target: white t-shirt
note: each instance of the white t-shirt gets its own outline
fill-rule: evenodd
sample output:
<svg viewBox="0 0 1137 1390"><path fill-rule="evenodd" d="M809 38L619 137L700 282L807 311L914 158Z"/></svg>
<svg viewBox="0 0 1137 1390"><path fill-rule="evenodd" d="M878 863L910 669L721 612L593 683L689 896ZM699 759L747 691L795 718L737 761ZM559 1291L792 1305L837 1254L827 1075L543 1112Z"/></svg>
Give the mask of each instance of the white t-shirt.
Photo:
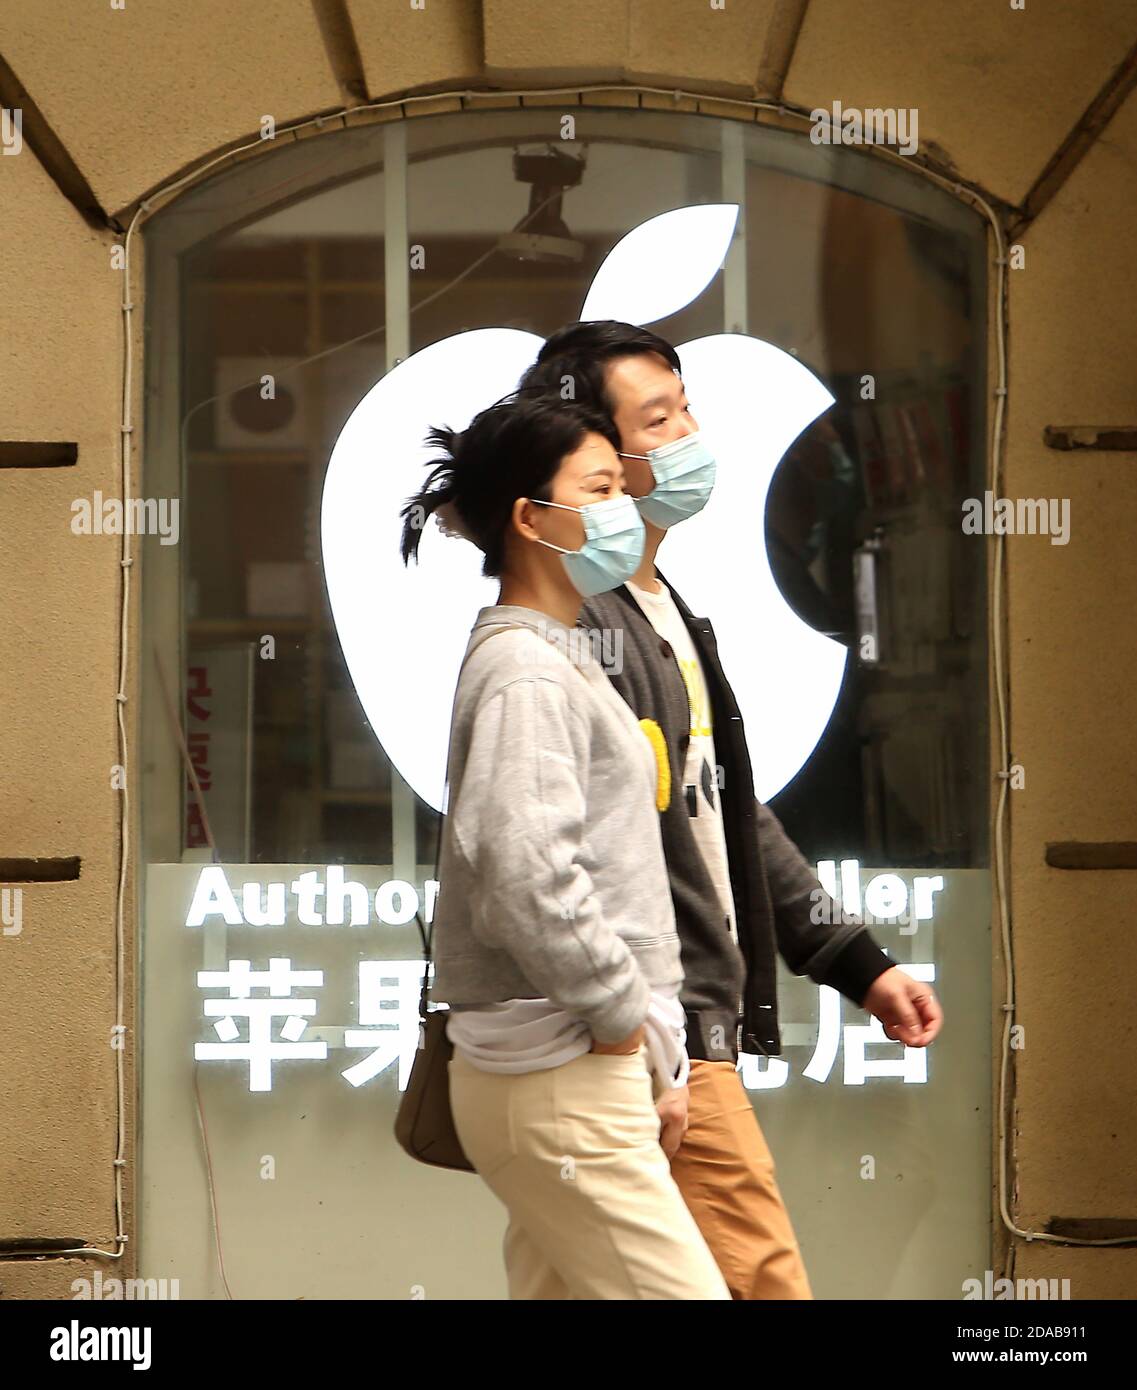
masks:
<svg viewBox="0 0 1137 1390"><path fill-rule="evenodd" d="M626 586L657 633L670 644L687 688L690 711L689 741L683 772L683 793L691 823L692 831L718 895L727 928L736 942L737 936L714 745L711 705L700 660L689 632L666 586L660 582L660 591L653 594L628 581Z"/></svg>
<svg viewBox="0 0 1137 1390"><path fill-rule="evenodd" d="M446 1035L467 1060L483 1070L513 1074L556 1067L592 1050L592 1036L586 1024L544 998L516 999L472 1008L450 1009ZM687 1085L689 1062L686 1051L685 1014L678 998L653 988L645 1025L645 1040L656 1092Z"/></svg>

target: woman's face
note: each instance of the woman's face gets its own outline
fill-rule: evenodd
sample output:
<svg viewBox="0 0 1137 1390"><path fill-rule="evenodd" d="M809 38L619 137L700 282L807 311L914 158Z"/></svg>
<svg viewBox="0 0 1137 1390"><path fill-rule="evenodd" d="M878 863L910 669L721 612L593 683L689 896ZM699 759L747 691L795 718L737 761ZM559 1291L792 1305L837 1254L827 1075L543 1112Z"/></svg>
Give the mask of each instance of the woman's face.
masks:
<svg viewBox="0 0 1137 1390"><path fill-rule="evenodd" d="M583 545L585 537L583 518L563 507L582 507L623 495L624 481L623 462L613 447L602 435L586 432L576 450L564 457L551 483L549 499L560 507L528 506L525 511L541 539L568 550L577 550Z"/></svg>
<svg viewBox="0 0 1137 1390"><path fill-rule="evenodd" d="M515 500L510 531L506 538L503 576L530 586L551 586L569 600L580 600L564 565L560 551L580 551L586 540L584 517L574 510L624 496L624 464L613 447L602 435L590 432L584 434L576 448L563 457L549 484L548 505L523 497Z"/></svg>

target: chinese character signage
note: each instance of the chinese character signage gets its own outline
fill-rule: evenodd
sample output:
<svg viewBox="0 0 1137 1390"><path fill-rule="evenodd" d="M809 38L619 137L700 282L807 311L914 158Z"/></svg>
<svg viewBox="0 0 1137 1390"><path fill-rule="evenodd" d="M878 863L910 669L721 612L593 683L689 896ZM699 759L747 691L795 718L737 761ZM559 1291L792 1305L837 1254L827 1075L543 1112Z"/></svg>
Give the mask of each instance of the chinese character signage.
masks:
<svg viewBox="0 0 1137 1390"><path fill-rule="evenodd" d="M190 1039L197 1062L237 1064L249 1092L271 1091L283 1068L332 1061L337 1080L359 1089L392 1070L399 1090L405 1089L419 1036L418 1004L424 966L419 954L401 957L390 952L416 948L415 913L430 924L439 884L427 878L419 888L408 881L379 876L375 869L295 866L275 874L265 866L182 866L181 888L189 903L179 913L179 929L200 941L203 964L196 971L200 1028L213 1034ZM757 1091L779 1090L796 1074L808 1081L862 1087L882 1078L917 1086L928 1082L928 1052L887 1039L879 1022L855 1008L831 987L808 984L813 996L804 1011L783 1010L783 1057L742 1056L739 1063L744 1087ZM869 920L876 935L913 979L937 982L932 932L937 906L946 902L944 875L864 874L855 860L841 863L839 887L831 861L818 865L819 878L838 894L838 905ZM888 932L914 957L907 962ZM799 1058L803 1042L810 1046L809 1058Z"/></svg>

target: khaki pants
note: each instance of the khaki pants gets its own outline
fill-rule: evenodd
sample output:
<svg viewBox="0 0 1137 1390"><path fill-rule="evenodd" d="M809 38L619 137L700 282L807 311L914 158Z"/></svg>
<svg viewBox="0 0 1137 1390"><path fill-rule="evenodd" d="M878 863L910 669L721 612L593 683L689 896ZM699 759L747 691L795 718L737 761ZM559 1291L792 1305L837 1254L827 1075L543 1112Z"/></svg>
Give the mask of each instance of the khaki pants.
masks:
<svg viewBox="0 0 1137 1390"><path fill-rule="evenodd" d="M645 1047L628 1055L587 1053L552 1069L511 1075L481 1071L456 1052L449 1065L451 1100L457 1134L480 1176L508 1209L510 1220L503 1247L511 1299L730 1299L729 1291L673 1179L659 1140L659 1125Z"/></svg>
<svg viewBox="0 0 1137 1390"><path fill-rule="evenodd" d="M735 1299L756 1300L812 1299L812 1293L790 1220L776 1182L774 1162L733 1062L690 1061L688 1128L670 1169Z"/></svg>

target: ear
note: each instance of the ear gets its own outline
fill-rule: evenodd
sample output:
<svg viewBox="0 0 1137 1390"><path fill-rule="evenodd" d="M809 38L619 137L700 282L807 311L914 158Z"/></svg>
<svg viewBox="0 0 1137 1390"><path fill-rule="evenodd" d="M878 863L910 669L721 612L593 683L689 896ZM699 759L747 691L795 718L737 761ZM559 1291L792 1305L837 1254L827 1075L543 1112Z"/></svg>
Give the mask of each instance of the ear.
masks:
<svg viewBox="0 0 1137 1390"><path fill-rule="evenodd" d="M528 498L521 497L515 500L511 512L511 521L512 529L528 540L532 540L540 538L534 524L536 513L543 509L533 504Z"/></svg>

